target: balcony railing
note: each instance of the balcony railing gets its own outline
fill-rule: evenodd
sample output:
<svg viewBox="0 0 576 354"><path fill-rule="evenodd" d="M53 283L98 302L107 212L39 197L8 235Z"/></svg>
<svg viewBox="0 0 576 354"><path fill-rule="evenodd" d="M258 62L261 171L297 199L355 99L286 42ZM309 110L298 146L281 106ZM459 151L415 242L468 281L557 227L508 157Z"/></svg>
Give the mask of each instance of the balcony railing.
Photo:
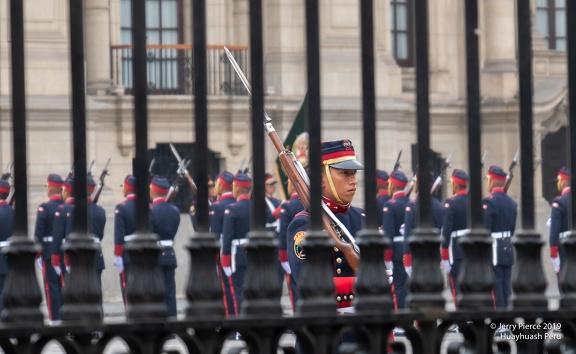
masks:
<svg viewBox="0 0 576 354"><path fill-rule="evenodd" d="M193 80L193 46L188 44L160 45L152 44L146 46L147 60L148 93L159 95L194 95ZM207 63L208 95L215 96L248 95L225 56L223 45L207 45ZM115 85L124 88L126 94L132 94L133 82L132 72L133 58L132 45L128 44L111 46L111 76ZM244 72L249 72L248 48L244 46L236 46L232 45L227 47L234 55Z"/></svg>

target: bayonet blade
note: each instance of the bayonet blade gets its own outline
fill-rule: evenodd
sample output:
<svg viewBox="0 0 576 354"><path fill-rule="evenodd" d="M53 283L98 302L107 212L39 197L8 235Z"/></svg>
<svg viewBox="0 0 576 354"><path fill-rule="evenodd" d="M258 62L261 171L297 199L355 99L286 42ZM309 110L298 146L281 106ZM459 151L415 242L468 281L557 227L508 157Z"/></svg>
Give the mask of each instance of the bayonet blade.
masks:
<svg viewBox="0 0 576 354"><path fill-rule="evenodd" d="M519 148L518 148L513 159L513 160L516 164L518 162L519 154Z"/></svg>
<svg viewBox="0 0 576 354"><path fill-rule="evenodd" d="M177 151L175 147L172 143L170 143L170 147L172 151L172 152L180 164L182 162L182 158L181 157Z"/></svg>
<svg viewBox="0 0 576 354"><path fill-rule="evenodd" d="M103 170L107 172L111 159L112 158L108 158L108 159Z"/></svg>
<svg viewBox="0 0 576 354"><path fill-rule="evenodd" d="M87 174L89 175L92 175L93 167L94 167L95 159L93 159L90 164L87 170Z"/></svg>
<svg viewBox="0 0 576 354"><path fill-rule="evenodd" d="M225 45L224 47L225 53L231 64L250 95L252 95L251 90L251 86L248 80L235 60L232 54Z"/></svg>

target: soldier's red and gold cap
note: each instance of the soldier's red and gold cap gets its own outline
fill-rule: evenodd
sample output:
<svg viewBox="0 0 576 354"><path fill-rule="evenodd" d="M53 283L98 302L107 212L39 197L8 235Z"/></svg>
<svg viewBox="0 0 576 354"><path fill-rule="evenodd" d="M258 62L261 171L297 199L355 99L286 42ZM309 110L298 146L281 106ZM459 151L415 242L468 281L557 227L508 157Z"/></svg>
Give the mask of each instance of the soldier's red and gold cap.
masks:
<svg viewBox="0 0 576 354"><path fill-rule="evenodd" d="M89 191L93 191L95 189L96 185L96 184L92 176L90 175L88 175L87 178L87 188Z"/></svg>
<svg viewBox="0 0 576 354"><path fill-rule="evenodd" d="M561 168L558 173L558 178L561 179L566 180L570 180L571 172L570 174L570 169L564 166L564 167Z"/></svg>
<svg viewBox="0 0 576 354"><path fill-rule="evenodd" d="M168 181L165 177L159 176L155 176L152 180L150 186L151 189L157 192L165 194L169 192L170 185Z"/></svg>
<svg viewBox="0 0 576 354"><path fill-rule="evenodd" d="M385 185L388 183L389 177L388 173L386 171L380 170L376 170L376 179L377 185Z"/></svg>
<svg viewBox="0 0 576 354"><path fill-rule="evenodd" d="M47 182L48 186L55 187L62 187L64 183L60 175L56 174L49 174L47 178Z"/></svg>
<svg viewBox="0 0 576 354"><path fill-rule="evenodd" d="M68 177L64 182L63 188L67 191L73 193L74 191L75 183L75 179L72 177Z"/></svg>
<svg viewBox="0 0 576 354"><path fill-rule="evenodd" d="M321 152L321 156L322 164L326 166L327 165L333 168L355 170L363 170L364 166L359 162L356 159L354 148L351 141L346 139L347 140L340 140L324 142L322 143Z"/></svg>
<svg viewBox="0 0 576 354"><path fill-rule="evenodd" d="M464 170L458 169L454 169L454 170L451 177L452 182L463 186L467 186L469 181L469 177Z"/></svg>
<svg viewBox="0 0 576 354"><path fill-rule="evenodd" d="M403 172L399 170L395 170L390 174L389 178L389 182L393 184L402 188L403 188L407 185L408 181L408 179Z"/></svg>
<svg viewBox="0 0 576 354"><path fill-rule="evenodd" d="M237 173L234 177L234 184L240 187L250 188L252 183L252 181L251 177L247 174L241 173Z"/></svg>
<svg viewBox="0 0 576 354"><path fill-rule="evenodd" d="M232 184L234 179L234 175L231 172L227 171L222 171L218 176L218 180L219 184L228 188L232 188Z"/></svg>
<svg viewBox="0 0 576 354"><path fill-rule="evenodd" d="M127 175L124 180L123 183L123 185L126 189L127 190L131 192L136 192L136 178L132 175Z"/></svg>
<svg viewBox="0 0 576 354"><path fill-rule="evenodd" d="M489 170L488 171L488 177L495 180L501 181L505 181L507 176L506 172L500 167L496 166L490 166Z"/></svg>

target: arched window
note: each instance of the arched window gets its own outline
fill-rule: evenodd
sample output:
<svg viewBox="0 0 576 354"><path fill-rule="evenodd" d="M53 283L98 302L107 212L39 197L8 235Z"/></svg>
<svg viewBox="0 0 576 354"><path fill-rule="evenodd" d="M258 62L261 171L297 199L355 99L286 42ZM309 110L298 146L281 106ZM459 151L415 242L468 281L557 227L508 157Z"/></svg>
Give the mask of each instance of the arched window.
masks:
<svg viewBox="0 0 576 354"><path fill-rule="evenodd" d="M391 0L391 42L392 54L399 66L404 67L414 67L413 40L413 0Z"/></svg>
<svg viewBox="0 0 576 354"><path fill-rule="evenodd" d="M549 49L562 51L566 51L566 25L565 0L537 0L537 28L539 33L544 36Z"/></svg>

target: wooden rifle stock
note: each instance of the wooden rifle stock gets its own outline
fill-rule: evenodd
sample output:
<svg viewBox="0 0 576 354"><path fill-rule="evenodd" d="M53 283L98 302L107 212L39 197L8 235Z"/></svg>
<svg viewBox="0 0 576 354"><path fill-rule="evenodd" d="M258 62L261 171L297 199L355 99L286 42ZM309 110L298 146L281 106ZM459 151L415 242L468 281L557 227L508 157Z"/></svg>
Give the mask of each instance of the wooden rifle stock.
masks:
<svg viewBox="0 0 576 354"><path fill-rule="evenodd" d="M310 197L309 188L307 184L296 168L293 154L288 150L284 148L284 146L275 130L271 130L268 134L279 154L279 159L286 173L298 195L305 209L310 209ZM337 227L327 214L323 212L322 220L324 229L328 234L334 243L336 247L342 251L351 269L355 272L358 266L360 257L359 253L355 250L352 244L343 241L338 234Z"/></svg>

